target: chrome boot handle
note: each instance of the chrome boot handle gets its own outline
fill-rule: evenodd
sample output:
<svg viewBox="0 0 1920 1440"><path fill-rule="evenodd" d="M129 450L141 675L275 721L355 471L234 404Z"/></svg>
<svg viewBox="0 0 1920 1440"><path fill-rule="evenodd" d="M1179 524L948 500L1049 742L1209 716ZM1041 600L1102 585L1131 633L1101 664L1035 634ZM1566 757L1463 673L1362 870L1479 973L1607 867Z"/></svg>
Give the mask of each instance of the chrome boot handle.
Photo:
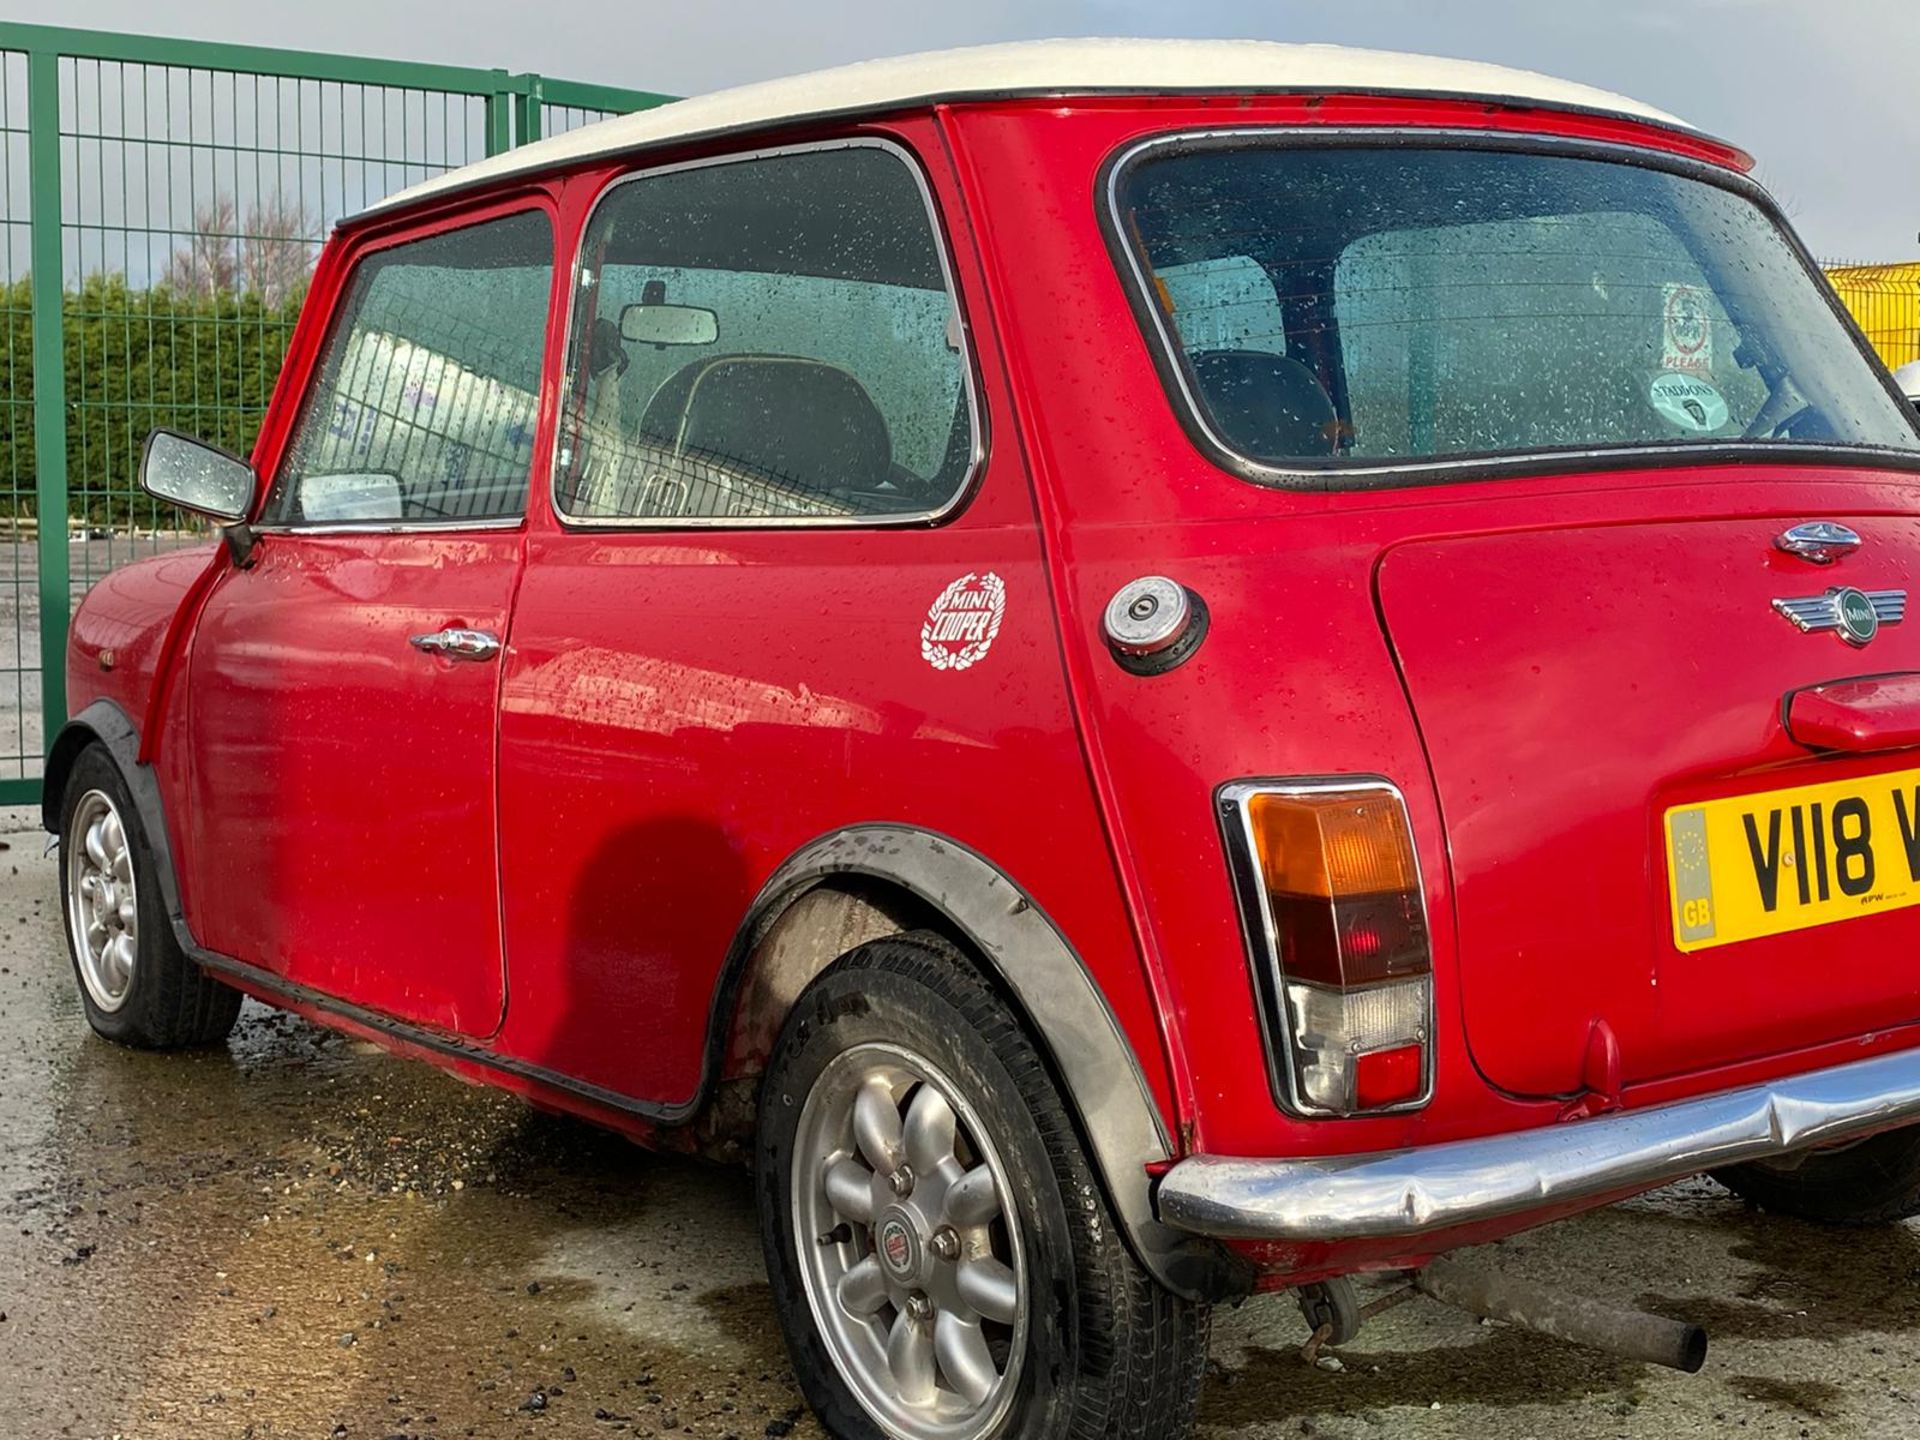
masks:
<svg viewBox="0 0 1920 1440"><path fill-rule="evenodd" d="M494 658L501 647L497 637L487 632L468 628L450 627L434 633L414 635L410 639L410 644L420 651L444 655L450 659L482 661Z"/></svg>

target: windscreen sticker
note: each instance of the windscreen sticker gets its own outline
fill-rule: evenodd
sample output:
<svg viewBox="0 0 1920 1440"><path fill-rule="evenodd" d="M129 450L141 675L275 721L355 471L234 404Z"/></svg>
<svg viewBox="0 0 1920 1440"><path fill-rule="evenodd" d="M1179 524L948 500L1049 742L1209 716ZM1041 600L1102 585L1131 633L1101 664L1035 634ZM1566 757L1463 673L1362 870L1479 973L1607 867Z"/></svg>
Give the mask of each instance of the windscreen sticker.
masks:
<svg viewBox="0 0 1920 1440"><path fill-rule="evenodd" d="M1666 371L1711 374L1713 361L1711 317L1705 292L1697 285L1669 283L1663 286L1663 335L1662 366Z"/></svg>
<svg viewBox="0 0 1920 1440"><path fill-rule="evenodd" d="M1697 375L1669 372L1656 376L1649 387L1649 401L1661 416L1684 429L1702 433L1716 431L1727 423L1730 411L1727 401L1713 384Z"/></svg>
<svg viewBox="0 0 1920 1440"><path fill-rule="evenodd" d="M947 586L931 605L920 634L922 656L935 670L964 670L985 657L1001 628L1005 610L1005 583L993 572L969 573Z"/></svg>

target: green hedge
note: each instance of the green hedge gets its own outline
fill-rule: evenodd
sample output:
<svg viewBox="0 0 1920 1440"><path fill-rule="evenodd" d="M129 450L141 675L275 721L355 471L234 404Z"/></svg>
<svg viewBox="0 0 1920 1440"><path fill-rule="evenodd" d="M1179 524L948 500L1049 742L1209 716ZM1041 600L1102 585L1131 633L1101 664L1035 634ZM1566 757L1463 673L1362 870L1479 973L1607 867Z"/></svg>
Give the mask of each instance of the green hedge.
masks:
<svg viewBox="0 0 1920 1440"><path fill-rule="evenodd" d="M178 524L177 513L140 493L136 474L142 441L151 427L170 426L246 455L253 444L303 297L300 293L274 304L252 294L187 295L163 285L132 290L121 275L95 275L64 297L69 514L93 524L146 527ZM0 287L0 518L34 515L35 468L29 282L24 279Z"/></svg>

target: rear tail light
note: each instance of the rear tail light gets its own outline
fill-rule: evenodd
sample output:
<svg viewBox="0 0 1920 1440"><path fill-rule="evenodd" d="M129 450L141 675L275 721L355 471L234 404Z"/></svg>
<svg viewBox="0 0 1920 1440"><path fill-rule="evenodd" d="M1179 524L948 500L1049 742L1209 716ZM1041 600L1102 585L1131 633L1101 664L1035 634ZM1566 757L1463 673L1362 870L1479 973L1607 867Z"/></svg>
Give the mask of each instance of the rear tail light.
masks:
<svg viewBox="0 0 1920 1440"><path fill-rule="evenodd" d="M1404 804L1398 790L1386 781L1353 779L1318 782L1242 782L1221 791L1222 819L1258 991L1276 1099L1301 1115L1342 1116L1410 1109L1424 1104L1431 1092L1431 953L1417 859Z"/></svg>

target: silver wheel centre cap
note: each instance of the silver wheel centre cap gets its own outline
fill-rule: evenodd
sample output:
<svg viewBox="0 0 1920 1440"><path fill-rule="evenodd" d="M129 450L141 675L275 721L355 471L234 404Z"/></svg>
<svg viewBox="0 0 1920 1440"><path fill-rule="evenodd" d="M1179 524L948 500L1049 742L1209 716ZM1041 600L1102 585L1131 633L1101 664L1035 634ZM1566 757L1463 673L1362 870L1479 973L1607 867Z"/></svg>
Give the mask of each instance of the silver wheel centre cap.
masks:
<svg viewBox="0 0 1920 1440"><path fill-rule="evenodd" d="M875 1228L876 1251L889 1275L899 1284L912 1286L924 1283L927 1269L927 1228L909 1206L897 1205L887 1209L878 1219Z"/></svg>

